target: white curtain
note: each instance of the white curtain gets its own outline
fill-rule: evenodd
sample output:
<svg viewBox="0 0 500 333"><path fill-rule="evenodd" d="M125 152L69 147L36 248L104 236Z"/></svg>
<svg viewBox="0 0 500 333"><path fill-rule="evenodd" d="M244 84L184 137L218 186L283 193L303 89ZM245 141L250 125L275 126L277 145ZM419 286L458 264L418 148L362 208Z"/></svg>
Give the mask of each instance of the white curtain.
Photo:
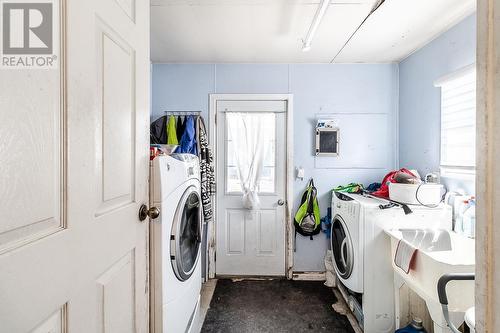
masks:
<svg viewBox="0 0 500 333"><path fill-rule="evenodd" d="M237 172L243 195L243 206L248 209L256 209L260 207L260 202L258 194L258 187L264 164L264 159L266 155L269 143L272 138L273 132L266 129L268 124L274 123L274 113L252 112L226 112L226 119L230 138L233 142Z"/></svg>

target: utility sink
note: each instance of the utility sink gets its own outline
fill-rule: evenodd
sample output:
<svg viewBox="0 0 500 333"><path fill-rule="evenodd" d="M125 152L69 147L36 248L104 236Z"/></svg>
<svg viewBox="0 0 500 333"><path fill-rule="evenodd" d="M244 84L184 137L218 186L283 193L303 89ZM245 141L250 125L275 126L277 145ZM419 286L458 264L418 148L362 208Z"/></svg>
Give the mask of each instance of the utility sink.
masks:
<svg viewBox="0 0 500 333"><path fill-rule="evenodd" d="M411 244L417 249L412 268L408 274L395 265L391 259L394 271L404 280L408 287L417 293L420 297L424 299L434 323L434 332L451 332L448 328L443 316L437 293L437 284L440 277L448 273L470 273L475 271L475 241L449 230L439 229L392 229L384 231L391 237L391 254L394 259L399 240L403 240ZM457 327L463 322L465 312L474 305L474 281L451 281L446 288L449 304L450 319Z"/></svg>

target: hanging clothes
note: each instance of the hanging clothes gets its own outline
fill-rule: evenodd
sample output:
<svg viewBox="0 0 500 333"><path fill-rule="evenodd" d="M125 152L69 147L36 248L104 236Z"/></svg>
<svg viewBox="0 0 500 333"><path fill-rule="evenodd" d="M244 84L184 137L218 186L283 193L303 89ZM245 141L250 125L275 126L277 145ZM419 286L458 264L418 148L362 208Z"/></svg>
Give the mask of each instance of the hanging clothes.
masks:
<svg viewBox="0 0 500 333"><path fill-rule="evenodd" d="M198 155L197 152L196 134L195 125L195 120L193 116L187 116L185 122L185 129L179 144L180 146L176 152L183 153L188 153Z"/></svg>
<svg viewBox="0 0 500 333"><path fill-rule="evenodd" d="M397 174L401 172L409 175L413 177L413 178L417 178L417 176L415 175L409 170L405 168L402 168L398 170L394 170L388 173L384 178L381 184L381 187L376 191L372 193L372 195L381 197L385 198L389 198L389 183L397 183L396 178Z"/></svg>
<svg viewBox="0 0 500 333"><path fill-rule="evenodd" d="M337 192L356 193L361 193L363 190L364 189L363 184L355 183L350 183L347 185L340 185L334 188L333 191Z"/></svg>
<svg viewBox="0 0 500 333"><path fill-rule="evenodd" d="M171 115L168 120L167 127L167 144L176 145L180 144L179 143L176 132L176 125L175 116Z"/></svg>
<svg viewBox="0 0 500 333"><path fill-rule="evenodd" d="M201 197L202 201L204 221L209 222L213 220L213 212L211 200L213 194L215 194L215 176L213 162L213 155L207 139L206 128L202 117L198 116L196 120L197 147L200 164Z"/></svg>
<svg viewBox="0 0 500 333"><path fill-rule="evenodd" d="M150 128L150 143L153 144L166 144L167 142L167 130L166 126L167 118L166 116L162 116L151 123Z"/></svg>
<svg viewBox="0 0 500 333"><path fill-rule="evenodd" d="M176 128L177 139L181 138L185 128L185 120L180 116L177 117Z"/></svg>

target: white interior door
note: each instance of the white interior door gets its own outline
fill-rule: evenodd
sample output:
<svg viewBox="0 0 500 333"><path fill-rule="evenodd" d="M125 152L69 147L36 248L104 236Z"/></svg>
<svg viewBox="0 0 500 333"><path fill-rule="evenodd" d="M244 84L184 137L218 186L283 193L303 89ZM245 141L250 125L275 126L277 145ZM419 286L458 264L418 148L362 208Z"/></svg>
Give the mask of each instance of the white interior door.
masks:
<svg viewBox="0 0 500 333"><path fill-rule="evenodd" d="M129 0L56 0L54 16L61 28L55 40L58 44L60 39L59 66L54 69L0 69L0 313L0 332L148 332L147 245L148 225L138 219L139 205L148 202L149 53L149 2Z"/></svg>
<svg viewBox="0 0 500 333"><path fill-rule="evenodd" d="M245 101L217 101L217 208L216 231L216 275L259 276L285 276L285 247L286 225L285 219L286 145L286 119L287 101ZM242 140L235 136L245 131L248 141L260 140L259 145L264 145L265 149L261 174L256 183L256 188L261 205L251 211L243 206L241 181L239 175L242 159L251 164L252 158L245 158L248 153ZM235 115L244 117L243 124L241 119ZM256 139L251 135L261 136ZM262 126L261 130L254 126Z"/></svg>

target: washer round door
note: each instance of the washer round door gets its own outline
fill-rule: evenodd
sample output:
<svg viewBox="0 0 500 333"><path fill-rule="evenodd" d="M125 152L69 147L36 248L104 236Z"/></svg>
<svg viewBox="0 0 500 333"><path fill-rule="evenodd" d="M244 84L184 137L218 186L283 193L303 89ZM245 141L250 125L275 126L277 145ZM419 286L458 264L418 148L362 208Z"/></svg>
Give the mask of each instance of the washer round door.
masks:
<svg viewBox="0 0 500 333"><path fill-rule="evenodd" d="M177 278L181 281L187 280L194 272L200 252L202 220L202 208L200 195L197 191L195 186L190 186L183 194L176 211L173 222L170 240L171 260L173 269Z"/></svg>
<svg viewBox="0 0 500 333"><path fill-rule="evenodd" d="M333 220L331 230L331 239L332 251L337 272L341 278L348 279L352 272L354 264L354 254L352 242L348 229L344 221L340 215L336 215Z"/></svg>

